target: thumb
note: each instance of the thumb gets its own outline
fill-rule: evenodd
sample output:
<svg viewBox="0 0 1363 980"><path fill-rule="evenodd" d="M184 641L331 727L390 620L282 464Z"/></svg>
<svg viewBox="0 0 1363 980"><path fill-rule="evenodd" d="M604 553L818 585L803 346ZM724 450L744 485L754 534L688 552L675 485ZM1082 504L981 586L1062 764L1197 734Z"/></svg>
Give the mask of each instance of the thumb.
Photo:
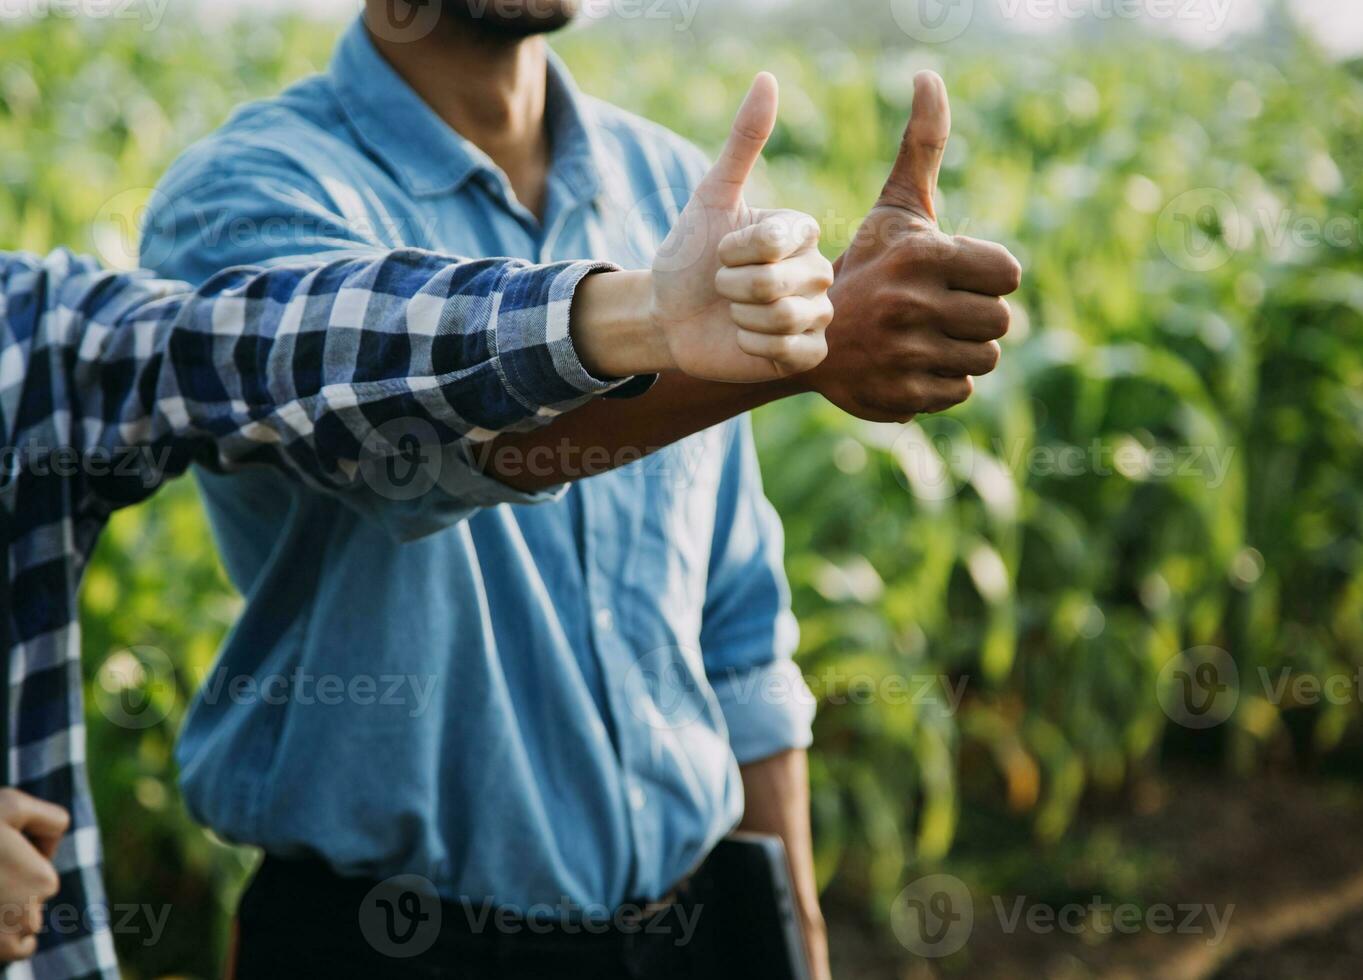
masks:
<svg viewBox="0 0 1363 980"><path fill-rule="evenodd" d="M736 116L730 134L720 155L698 188L706 202L716 205L734 205L741 200L744 186L775 126L778 104L778 87L775 77L767 72L761 72L755 78Z"/></svg>
<svg viewBox="0 0 1363 980"><path fill-rule="evenodd" d="M5 794L5 798L0 808L0 821L8 824L28 837L46 857L52 858L61 839L69 827L70 819L66 810L59 806L18 791L12 791Z"/></svg>
<svg viewBox="0 0 1363 980"><path fill-rule="evenodd" d="M881 202L905 208L935 222L936 218L933 200L945 148L950 134L951 116L945 83L934 71L921 71L914 78L914 96L910 119L904 133L896 159L881 195Z"/></svg>

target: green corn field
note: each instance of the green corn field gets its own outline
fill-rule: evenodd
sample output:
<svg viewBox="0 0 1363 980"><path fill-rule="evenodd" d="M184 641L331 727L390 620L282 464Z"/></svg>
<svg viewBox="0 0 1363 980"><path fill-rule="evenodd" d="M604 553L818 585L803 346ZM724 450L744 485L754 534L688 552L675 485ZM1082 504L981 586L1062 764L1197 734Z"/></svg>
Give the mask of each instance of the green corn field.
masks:
<svg viewBox="0 0 1363 980"><path fill-rule="evenodd" d="M772 69L782 83L782 121L766 155L761 202L797 206L821 219L828 255L838 254L877 195L907 117L913 71L933 66L947 78L955 121L938 207L945 230L1006 242L1026 269L1002 363L965 407L904 426L864 424L809 395L765 408L756 417L767 491L785 521L788 566L803 634L799 661L820 700L813 765L817 860L832 902L878 924L907 879L923 868L987 867L995 877L1030 874L1028 852L1081 862L1083 814L1174 765L1197 764L1213 779L1348 764L1362 728L1356 677L1363 666L1363 182L1363 67L1331 62L1285 24L1225 48L1194 51L1126 29L1100 39L924 49L887 36L842 40L827 32L639 37L603 26L571 32L556 43L584 89L662 122L714 151L753 70ZM119 940L128 976L213 975L249 855L200 830L179 804L172 753L175 731L240 604L225 580L190 480L115 518L85 579L83 615L91 766L113 900L171 903L173 927L155 947ZM0 48L0 245L40 251L62 244L115 261L135 253L136 216L159 175L180 150L219 124L234 106L326 66L334 28L263 17L214 28L169 21L156 28L55 18L3 27ZM1240 696L1228 720L1201 732L1172 724L1164 705L1179 656L1202 646L1227 651L1240 673ZM1300 705L1272 696L1259 681L1285 671L1353 680L1356 696ZM147 701L135 726L112 718L130 685ZM1139 874L1111 864L1109 889L1139 889Z"/></svg>

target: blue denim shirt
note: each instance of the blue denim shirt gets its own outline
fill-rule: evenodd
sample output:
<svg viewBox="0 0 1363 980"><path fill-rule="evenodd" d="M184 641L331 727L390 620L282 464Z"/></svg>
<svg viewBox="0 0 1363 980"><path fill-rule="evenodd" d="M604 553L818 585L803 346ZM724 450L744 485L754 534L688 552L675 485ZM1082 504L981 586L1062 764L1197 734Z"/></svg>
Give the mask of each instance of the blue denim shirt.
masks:
<svg viewBox="0 0 1363 980"><path fill-rule="evenodd" d="M524 909L541 902L608 907L665 894L739 818L744 804L737 764L809 743L812 699L790 657L798 639L783 572L780 524L763 494L746 417L695 435L648 458L550 492L523 496L480 474L457 452L425 461L439 476L429 491L411 496L384 485L324 494L269 471L199 476L214 531L245 608L186 722L178 749L184 793L194 814L219 833L282 855L321 855L344 874L424 874L444 894ZM358 22L342 39L328 73L303 81L275 99L246 107L176 163L158 189L144 229L143 261L165 275L196 281L227 265L407 245L467 256L514 256L540 262L589 257L644 268L706 166L698 150L662 128L578 93L561 64L551 58L547 111L553 150L543 222L522 207L489 157L447 127L381 58Z"/></svg>

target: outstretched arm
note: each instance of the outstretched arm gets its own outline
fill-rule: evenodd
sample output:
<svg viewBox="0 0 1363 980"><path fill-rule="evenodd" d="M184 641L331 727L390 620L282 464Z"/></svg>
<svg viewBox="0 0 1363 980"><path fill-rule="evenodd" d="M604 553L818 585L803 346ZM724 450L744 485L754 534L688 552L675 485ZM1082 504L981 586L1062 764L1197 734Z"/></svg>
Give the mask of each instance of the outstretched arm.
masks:
<svg viewBox="0 0 1363 980"><path fill-rule="evenodd" d="M194 461L219 469L268 462L326 489L343 489L358 481L361 461L402 451L381 436L385 422L419 420L441 441L484 438L512 428L535 425L620 383L591 376L572 355L569 302L582 278L610 267L588 262L538 266L507 259L467 261L406 249L374 258L222 272L196 291L138 274L113 274L62 251L43 260L20 256L3 260L6 387L20 392L3 432L25 458L63 453L84 490L111 508L135 502ZM579 311L587 324L598 322L595 305ZM54 473L52 467L29 465L35 472Z"/></svg>
<svg viewBox="0 0 1363 980"><path fill-rule="evenodd" d="M648 270L596 274L584 278L573 294L569 334L555 334L561 360L598 379L665 371L710 379L716 391L783 378L807 370L825 356L824 331L833 313L827 295L833 269L818 251L818 225L805 214L749 208L742 190L774 125L778 102L774 78L760 75L736 115L729 142L713 167L697 183L688 203ZM251 177L222 177L192 169L158 195L143 241L147 262L160 260L167 273L199 281L217 267L242 264L312 261L345 248L348 257L380 255L391 237L375 236L385 226L361 224L323 189L270 154L242 152L242 165ZM405 536L424 533L464 517L475 506L528 499L500 481L490 480L469 465L468 451L501 430L483 425L465 441L442 449L427 472L440 475L429 493L398 502L361 484L345 495L346 502ZM309 231L279 243L259 235L242 245L215 226L206 227L195 216L220 213L265 229L301 211L308 216L301 226ZM533 413L521 430L569 413L574 404L555 403L549 412ZM600 310L597 330L583 311ZM624 390L635 394L647 385L639 381Z"/></svg>
<svg viewBox="0 0 1363 980"><path fill-rule="evenodd" d="M828 293L835 313L827 331L828 357L809 371L764 384L737 386L711 383L668 373L645 395L627 405L596 400L533 433L503 436L480 448L475 461L485 472L519 490L533 490L608 470L749 409L800 391L815 391L848 413L874 421L904 421L919 413L941 411L965 400L973 390L972 377L989 373L998 363L998 339L1009 329L1010 311L1003 297L1018 289L1021 271L1017 260L1001 245L943 233L938 226L933 201L942 156L951 127L945 85L933 72L916 77L914 106L895 164L878 200L835 267L836 277ZM738 300L746 294L735 290L729 298Z"/></svg>

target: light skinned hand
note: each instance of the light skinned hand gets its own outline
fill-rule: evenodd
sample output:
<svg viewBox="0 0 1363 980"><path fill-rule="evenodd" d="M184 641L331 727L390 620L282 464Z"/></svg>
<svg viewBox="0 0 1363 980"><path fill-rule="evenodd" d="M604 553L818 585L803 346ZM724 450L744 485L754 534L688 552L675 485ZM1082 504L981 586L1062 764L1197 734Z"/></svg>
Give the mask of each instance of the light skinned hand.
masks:
<svg viewBox="0 0 1363 980"><path fill-rule="evenodd" d="M813 217L793 211L753 209L744 200L744 188L777 122L778 88L774 76L764 72L756 77L737 114L724 149L691 198L658 251L652 270L652 320L665 339L674 366L690 376L708 380L738 382L768 381L805 371L821 362L828 351L823 333L834 315L827 291L834 277L832 266L818 251L819 227Z"/></svg>
<svg viewBox="0 0 1363 980"><path fill-rule="evenodd" d="M62 837L69 827L69 816L63 808L12 788L0 788L0 964L32 957L37 947L36 933L42 928L44 903L58 893L59 877L52 862Z"/></svg>

